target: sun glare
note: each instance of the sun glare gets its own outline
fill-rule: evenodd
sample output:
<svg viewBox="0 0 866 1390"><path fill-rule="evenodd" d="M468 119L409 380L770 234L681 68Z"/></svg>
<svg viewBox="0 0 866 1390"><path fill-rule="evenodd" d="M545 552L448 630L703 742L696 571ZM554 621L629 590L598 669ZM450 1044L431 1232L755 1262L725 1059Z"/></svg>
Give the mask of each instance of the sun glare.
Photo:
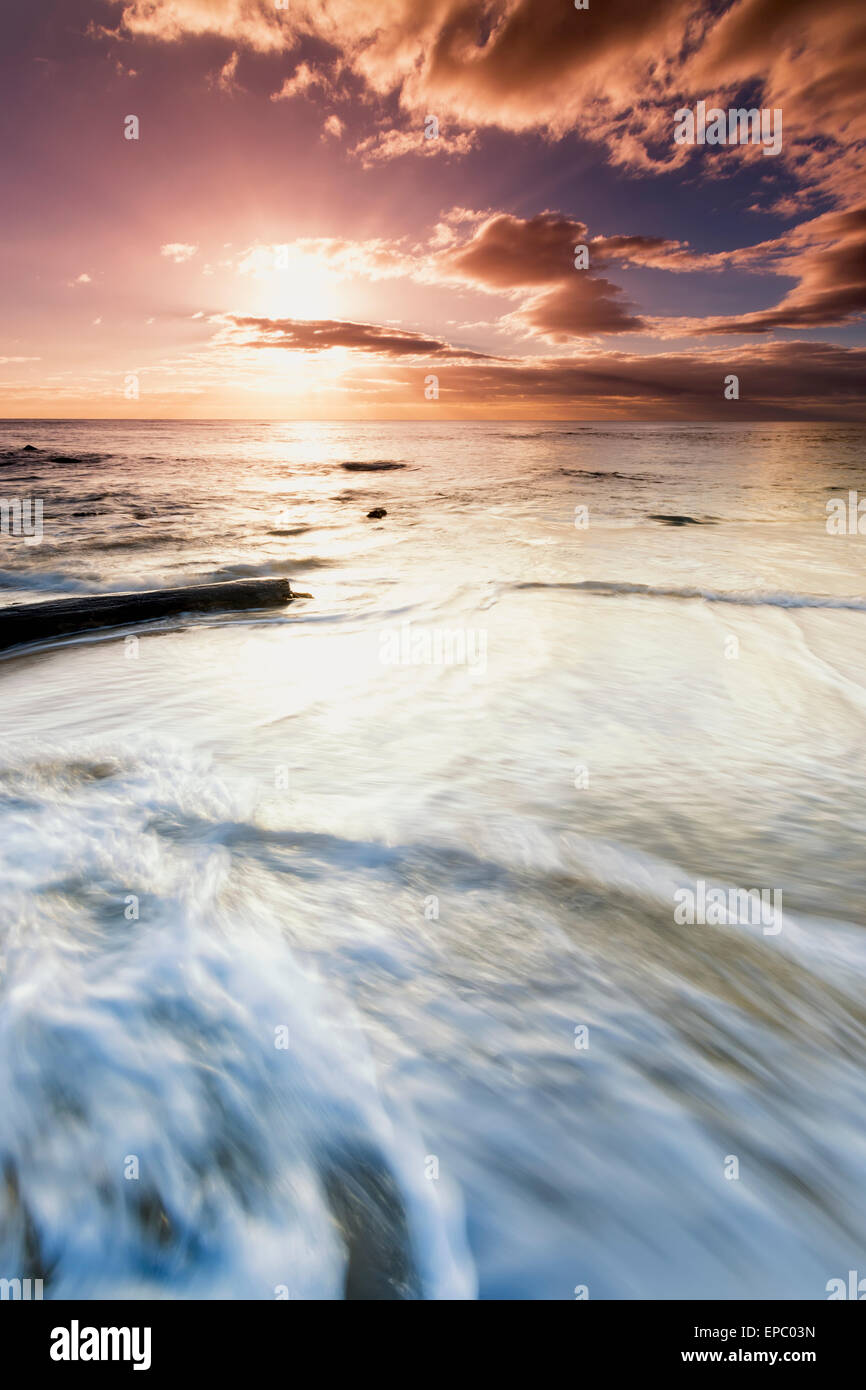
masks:
<svg viewBox="0 0 866 1390"><path fill-rule="evenodd" d="M346 316L346 285L320 258L287 245L257 247L239 267L240 274L250 276L256 286L251 298L251 312L272 318L317 319Z"/></svg>

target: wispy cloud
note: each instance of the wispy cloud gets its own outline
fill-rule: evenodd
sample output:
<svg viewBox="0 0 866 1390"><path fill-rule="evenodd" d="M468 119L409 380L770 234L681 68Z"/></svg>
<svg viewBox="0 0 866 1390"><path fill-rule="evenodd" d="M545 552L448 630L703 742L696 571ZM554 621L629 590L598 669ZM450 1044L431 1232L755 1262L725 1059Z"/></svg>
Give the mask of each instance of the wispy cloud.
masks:
<svg viewBox="0 0 866 1390"><path fill-rule="evenodd" d="M177 264L181 264L191 259L198 252L198 246L194 244L177 242L163 244L160 249L162 256L169 258Z"/></svg>
<svg viewBox="0 0 866 1390"><path fill-rule="evenodd" d="M237 72L239 61L239 55L238 51L233 51L230 56L217 73L211 77L211 84L226 95L230 95L244 91L237 79Z"/></svg>
<svg viewBox="0 0 866 1390"><path fill-rule="evenodd" d="M227 314L221 320L241 332L231 337L236 346L258 348L278 348L307 352L320 352L335 349L374 354L388 358L418 357L425 359L439 358L458 360L493 360L487 354L456 348L443 340L421 333L383 325L335 320L277 319Z"/></svg>

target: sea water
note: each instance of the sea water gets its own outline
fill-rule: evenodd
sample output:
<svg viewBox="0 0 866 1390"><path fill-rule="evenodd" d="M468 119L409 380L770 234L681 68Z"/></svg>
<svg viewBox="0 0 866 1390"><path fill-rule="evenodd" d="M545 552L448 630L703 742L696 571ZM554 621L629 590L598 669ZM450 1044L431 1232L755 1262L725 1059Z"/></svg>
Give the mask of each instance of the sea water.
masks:
<svg viewBox="0 0 866 1390"><path fill-rule="evenodd" d="M42 536L0 535L0 595L5 603L276 575L312 595L276 612L185 618L8 653L0 661L0 1277L44 1279L45 1298L145 1297L826 1298L827 1283L862 1265L866 1243L863 838L866 821L866 536L828 527L828 502L866 493L863 428L855 425L4 421L0 427L0 486L6 501L41 502ZM779 895L781 930L768 933L747 914L678 914L683 895Z"/></svg>

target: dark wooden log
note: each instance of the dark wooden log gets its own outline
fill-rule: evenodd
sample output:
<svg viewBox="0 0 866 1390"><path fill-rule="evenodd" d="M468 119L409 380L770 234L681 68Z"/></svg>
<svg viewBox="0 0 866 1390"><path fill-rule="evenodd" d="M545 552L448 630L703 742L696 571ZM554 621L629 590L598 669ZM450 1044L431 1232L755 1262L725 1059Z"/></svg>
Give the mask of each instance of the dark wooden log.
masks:
<svg viewBox="0 0 866 1390"><path fill-rule="evenodd" d="M0 651L22 644L43 641L93 629L132 625L182 614L253 609L280 606L301 595L293 593L289 579L248 579L206 585L95 596L82 596L30 604L20 604L0 609Z"/></svg>

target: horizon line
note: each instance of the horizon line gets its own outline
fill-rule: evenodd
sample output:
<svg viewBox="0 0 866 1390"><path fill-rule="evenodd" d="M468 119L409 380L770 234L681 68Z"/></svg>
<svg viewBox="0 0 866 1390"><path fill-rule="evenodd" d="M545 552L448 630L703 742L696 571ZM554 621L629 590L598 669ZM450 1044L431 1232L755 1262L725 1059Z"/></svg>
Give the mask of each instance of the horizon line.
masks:
<svg viewBox="0 0 866 1390"><path fill-rule="evenodd" d="M849 419L832 417L754 418L736 421L702 417L684 419L603 417L447 417L434 420L424 417L281 417L241 416L168 417L66 416L0 416L0 424L35 423L55 424L94 423L129 424L139 423L183 424L218 423L293 424L297 423L326 424L334 423L360 425L369 423L388 424L451 424L620 424L628 426L639 424L676 425L729 425L733 427L774 424L866 425L866 419Z"/></svg>

